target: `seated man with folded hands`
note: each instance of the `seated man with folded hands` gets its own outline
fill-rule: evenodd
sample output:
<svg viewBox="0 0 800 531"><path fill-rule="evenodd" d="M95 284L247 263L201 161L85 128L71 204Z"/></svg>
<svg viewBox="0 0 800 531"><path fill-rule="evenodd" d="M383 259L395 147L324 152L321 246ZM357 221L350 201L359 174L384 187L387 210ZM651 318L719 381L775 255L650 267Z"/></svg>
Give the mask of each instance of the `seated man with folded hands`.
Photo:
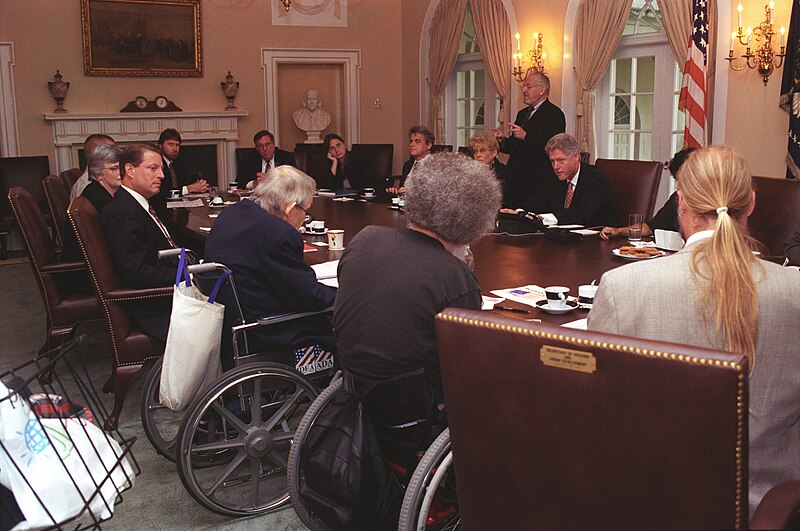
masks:
<svg viewBox="0 0 800 531"><path fill-rule="evenodd" d="M546 145L545 149L556 177L550 177L545 186L523 203L521 209L539 215L547 225L556 222L561 225L572 224L587 226L603 226L611 224L615 218L615 208L611 187L607 179L595 166L581 162L579 144L574 137L566 133L561 133L552 137ZM514 213L514 210L502 209L506 213Z"/></svg>

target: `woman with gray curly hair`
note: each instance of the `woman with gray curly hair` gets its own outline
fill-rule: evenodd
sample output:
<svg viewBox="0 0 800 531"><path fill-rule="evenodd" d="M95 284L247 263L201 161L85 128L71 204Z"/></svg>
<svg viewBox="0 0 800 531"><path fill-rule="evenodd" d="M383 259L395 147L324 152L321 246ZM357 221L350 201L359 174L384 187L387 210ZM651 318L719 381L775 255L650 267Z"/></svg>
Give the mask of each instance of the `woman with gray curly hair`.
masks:
<svg viewBox="0 0 800 531"><path fill-rule="evenodd" d="M353 238L343 255L338 269L339 289L335 302L334 327L341 364L354 376L359 389L365 389L389 379L424 367L438 404L442 404L438 351L435 339L434 316L446 307L481 309L481 294L475 276L454 253L463 255L463 248L493 228L501 197L500 185L488 166L459 154L440 153L427 157L406 182L406 214L409 222L407 228L367 227Z"/></svg>

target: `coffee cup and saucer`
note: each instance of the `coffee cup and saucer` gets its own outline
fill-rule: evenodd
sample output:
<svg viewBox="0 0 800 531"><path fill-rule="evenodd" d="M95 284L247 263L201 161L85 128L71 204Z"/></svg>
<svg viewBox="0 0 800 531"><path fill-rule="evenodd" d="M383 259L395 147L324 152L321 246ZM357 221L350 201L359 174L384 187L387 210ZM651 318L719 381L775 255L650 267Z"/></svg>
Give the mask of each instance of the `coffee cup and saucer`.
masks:
<svg viewBox="0 0 800 531"><path fill-rule="evenodd" d="M362 197L365 199L372 199L376 197L376 193L375 188L364 188L362 192Z"/></svg>
<svg viewBox="0 0 800 531"><path fill-rule="evenodd" d="M210 202L209 200L208 206L212 208L223 208L225 205L223 198L219 196L216 197L214 197Z"/></svg>
<svg viewBox="0 0 800 531"><path fill-rule="evenodd" d="M317 235L324 235L329 231L325 226L325 222L321 220L315 220L310 222L306 226L306 234Z"/></svg>
<svg viewBox="0 0 800 531"><path fill-rule="evenodd" d="M546 299L535 302L536 307L548 313L559 315L567 313L579 307L578 301L569 300L569 288L562 286L552 286L545 288Z"/></svg>

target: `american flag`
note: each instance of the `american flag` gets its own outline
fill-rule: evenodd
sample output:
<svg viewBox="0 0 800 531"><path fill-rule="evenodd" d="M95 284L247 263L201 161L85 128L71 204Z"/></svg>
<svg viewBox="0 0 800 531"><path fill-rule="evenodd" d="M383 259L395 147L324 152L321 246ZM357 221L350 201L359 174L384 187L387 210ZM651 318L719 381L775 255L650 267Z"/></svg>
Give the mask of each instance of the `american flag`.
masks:
<svg viewBox="0 0 800 531"><path fill-rule="evenodd" d="M294 354L295 363L295 367L297 371L303 374L311 374L315 372L333 367L333 353L326 351L318 345L314 345L308 347L297 349Z"/></svg>
<svg viewBox="0 0 800 531"><path fill-rule="evenodd" d="M692 0L692 33L689 39L687 59L684 69L684 75L679 100L679 110L684 111L685 117L684 140L683 147L693 147L698 148L706 145L706 109L707 97L706 74L708 34L708 24L706 0Z"/></svg>

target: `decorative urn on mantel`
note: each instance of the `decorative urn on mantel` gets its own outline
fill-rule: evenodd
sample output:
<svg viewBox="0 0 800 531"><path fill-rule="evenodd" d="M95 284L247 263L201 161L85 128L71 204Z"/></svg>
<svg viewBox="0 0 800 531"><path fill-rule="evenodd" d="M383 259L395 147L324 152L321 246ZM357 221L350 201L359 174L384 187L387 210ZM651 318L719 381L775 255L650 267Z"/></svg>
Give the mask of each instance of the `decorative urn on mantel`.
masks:
<svg viewBox="0 0 800 531"><path fill-rule="evenodd" d="M54 76L54 80L47 83L50 91L58 106L52 111L55 113L66 113L67 111L63 106L63 102L67 94L70 84L69 82L64 82L58 69Z"/></svg>
<svg viewBox="0 0 800 531"><path fill-rule="evenodd" d="M224 110L234 110L238 108L234 105L234 101L239 87L239 82L233 81L233 77L229 70L226 77L226 81L220 83L222 89L224 94L228 101L228 105Z"/></svg>

